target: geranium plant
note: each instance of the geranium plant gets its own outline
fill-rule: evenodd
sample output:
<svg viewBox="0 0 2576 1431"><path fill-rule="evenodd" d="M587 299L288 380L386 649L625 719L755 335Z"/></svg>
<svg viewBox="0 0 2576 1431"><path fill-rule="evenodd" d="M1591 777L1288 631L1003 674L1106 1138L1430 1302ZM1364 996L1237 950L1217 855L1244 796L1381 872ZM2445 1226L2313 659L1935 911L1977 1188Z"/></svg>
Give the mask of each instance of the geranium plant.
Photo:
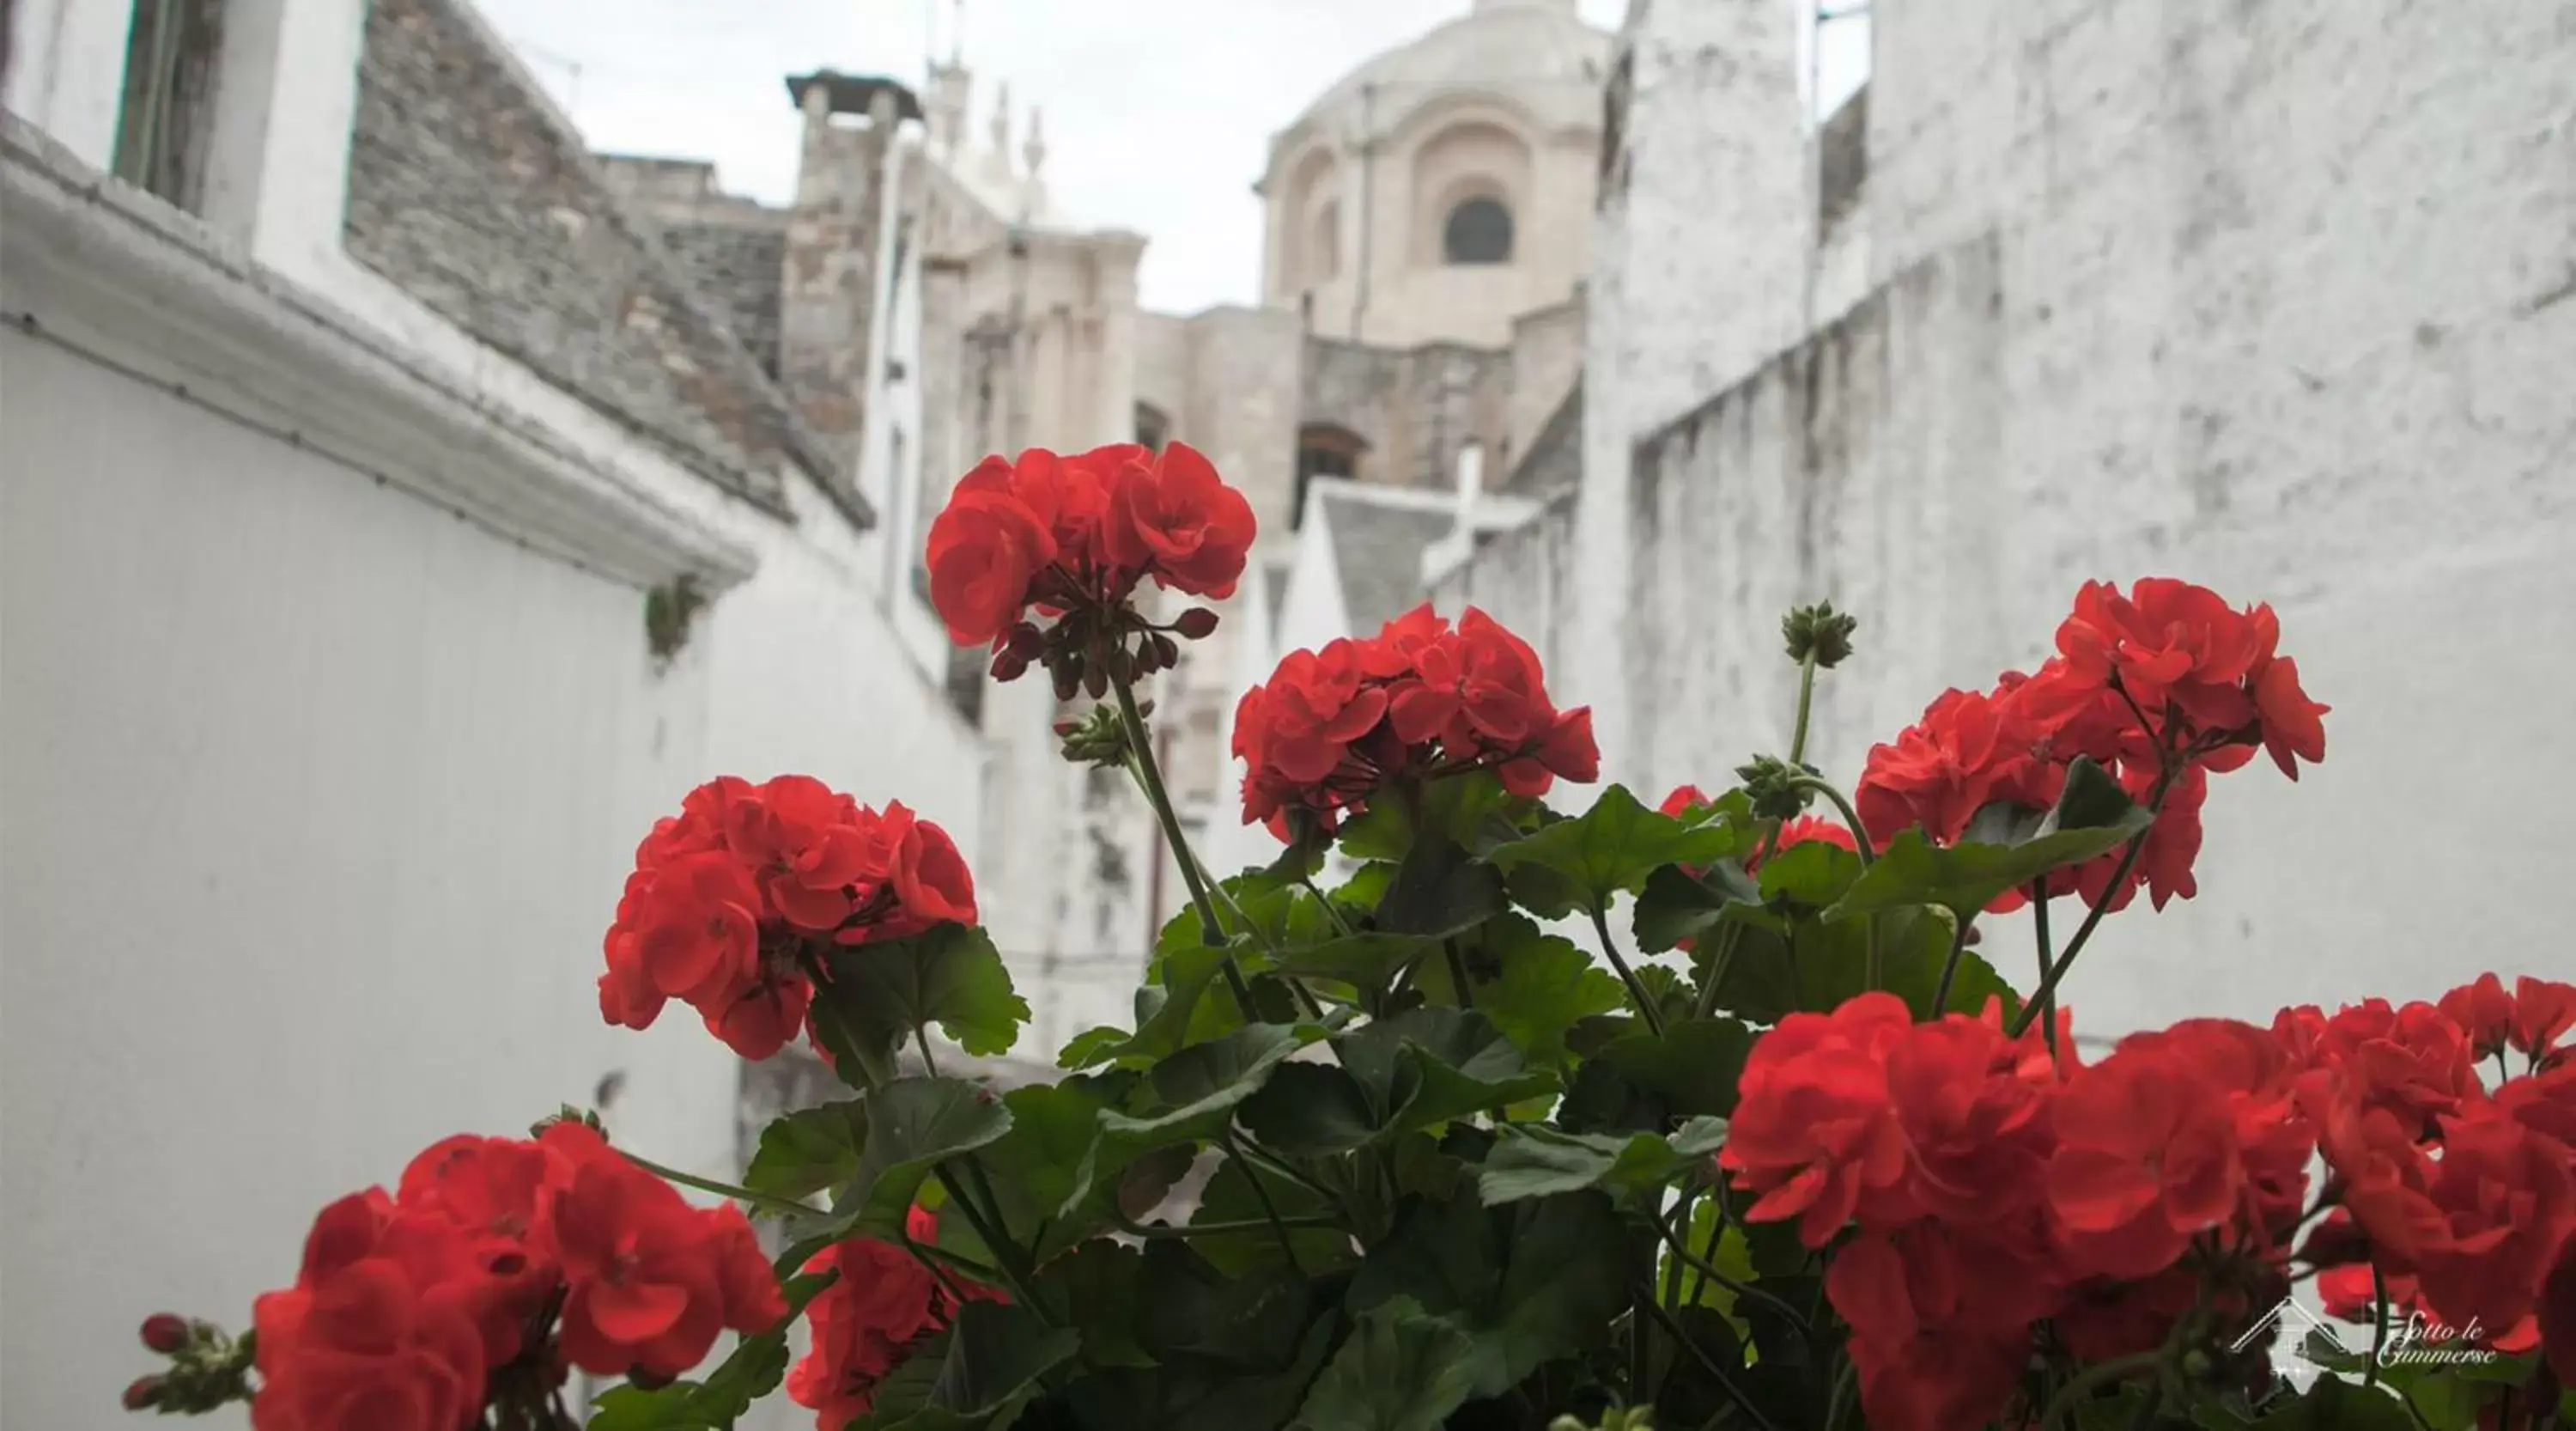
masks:
<svg viewBox="0 0 2576 1431"><path fill-rule="evenodd" d="M641 1028L681 1001L746 1058L807 1039L852 1093L771 1124L737 1186L660 1170L574 1113L525 1140L455 1137L429 1147L397 1182L324 1209L292 1286L259 1299L247 1336L162 1314L142 1334L168 1364L127 1391L128 1405L195 1411L246 1398L259 1431L563 1428L569 1369L629 1378L596 1401L595 1431L725 1427L780 1388L828 1431L1743 1427L1779 1431L2131 1428L2537 1428L2576 1425L2576 987L2489 975L2433 1003L2285 1009L2269 1026L2195 1018L2081 1057L2057 990L2115 913L2192 896L2209 783L2264 756L2289 778L2325 754L2324 730L2272 614L2170 579L2084 587L2039 669L1940 697L1842 788L1803 760L1815 682L1853 658L1854 622L1823 605L1788 616L1785 654L1800 670L1796 735L1717 795L1684 786L1653 807L1614 785L1577 811L1560 790L1598 774L1587 710L1560 708L1529 645L1480 612L1407 614L1375 636L1290 655L1237 711L1244 816L1282 838L1274 865L1210 879L1173 817L1136 687L1217 619L1151 595L1228 596L1254 533L1249 507L1196 452L1180 445L989 460L961 482L928 536L932 596L956 640L1105 704L1063 726L1068 757L1132 775L1175 849L1191 905L1161 933L1129 1027L1091 1030L1061 1051L1062 1080L998 1094L936 1063L929 1027L975 1056L1009 1050L1029 1013L983 931L966 862L936 825L795 776L710 782L646 837L606 940L602 1014ZM1187 1214L1160 1211L1193 1168L1205 1181Z"/></svg>

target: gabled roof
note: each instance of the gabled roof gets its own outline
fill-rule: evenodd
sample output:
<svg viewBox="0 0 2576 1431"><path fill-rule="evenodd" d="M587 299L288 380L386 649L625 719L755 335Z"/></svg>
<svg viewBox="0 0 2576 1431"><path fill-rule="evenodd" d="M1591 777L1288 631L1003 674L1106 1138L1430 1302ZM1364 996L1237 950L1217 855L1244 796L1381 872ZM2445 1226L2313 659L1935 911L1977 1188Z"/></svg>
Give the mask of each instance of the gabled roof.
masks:
<svg viewBox="0 0 2576 1431"><path fill-rule="evenodd" d="M609 190L573 128L462 0L374 0L368 18L344 238L351 255L484 343L652 441L702 477L783 512L783 476L791 468L809 475L858 523L870 519L841 465L804 426L778 388Z"/></svg>
<svg viewBox="0 0 2576 1431"><path fill-rule="evenodd" d="M1354 635L1373 635L1383 623L1417 606L1426 596L1421 579L1423 553L1456 527L1455 511L1414 501L1377 501L1365 486L1346 485L1337 493L1319 493L1312 499L1319 505L1331 543L1346 613Z"/></svg>

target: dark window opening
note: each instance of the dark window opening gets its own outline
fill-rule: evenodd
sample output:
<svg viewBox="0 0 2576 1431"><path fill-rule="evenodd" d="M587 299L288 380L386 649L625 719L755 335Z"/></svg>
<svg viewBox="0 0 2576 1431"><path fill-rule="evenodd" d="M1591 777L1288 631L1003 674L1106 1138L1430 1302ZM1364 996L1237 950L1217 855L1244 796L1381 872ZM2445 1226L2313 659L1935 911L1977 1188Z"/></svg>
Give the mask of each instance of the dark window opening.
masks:
<svg viewBox="0 0 2576 1431"><path fill-rule="evenodd" d="M1368 444L1356 434L1336 426L1317 424L1304 427L1300 433L1296 460L1293 505L1290 518L1292 528L1301 526L1306 497L1312 478L1319 476L1354 479L1358 476L1358 463Z"/></svg>
<svg viewBox="0 0 2576 1431"><path fill-rule="evenodd" d="M1444 261L1453 265L1507 264L1512 257L1513 221L1510 211L1500 201L1485 196L1466 200L1451 208L1445 224L1443 238Z"/></svg>
<svg viewBox="0 0 2576 1431"><path fill-rule="evenodd" d="M174 205L193 211L201 206L206 135L218 45L219 0L138 0L130 28L113 173L119 178Z"/></svg>
<svg viewBox="0 0 2576 1431"><path fill-rule="evenodd" d="M1134 442L1158 453L1170 438L1170 419L1160 409L1151 404L1139 402L1134 407Z"/></svg>

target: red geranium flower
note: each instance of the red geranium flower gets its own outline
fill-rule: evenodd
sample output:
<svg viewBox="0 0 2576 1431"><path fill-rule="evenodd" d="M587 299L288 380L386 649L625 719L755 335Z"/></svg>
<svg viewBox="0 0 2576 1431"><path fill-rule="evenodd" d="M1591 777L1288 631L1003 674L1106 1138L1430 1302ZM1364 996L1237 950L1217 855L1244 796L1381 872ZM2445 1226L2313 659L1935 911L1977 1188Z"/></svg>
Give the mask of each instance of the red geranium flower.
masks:
<svg viewBox="0 0 2576 1431"><path fill-rule="evenodd" d="M260 1296L253 1307L261 1385L251 1412L256 1431L341 1431L361 1425L375 1431L455 1431L479 1418L484 1400L487 1343L476 1327L477 1280L464 1233L440 1218L396 1213L380 1191L341 1199L318 1217L296 1286Z"/></svg>
<svg viewBox="0 0 2576 1431"><path fill-rule="evenodd" d="M895 1244L869 1238L851 1238L825 1249L806 1264L807 1273L838 1272L837 1280L814 1298L807 1311L812 1347L789 1372L785 1386L795 1403L816 1410L818 1431L836 1431L871 1411L878 1383L909 1358L918 1342L948 1325L959 1310L957 1302L917 1259ZM937 1219L917 1206L908 1212L908 1234L915 1243L936 1244ZM969 1297L1000 1299L1000 1294L970 1281L959 1284Z"/></svg>
<svg viewBox="0 0 2576 1431"><path fill-rule="evenodd" d="M943 830L895 801L882 814L808 776L781 775L757 787L727 776L690 793L678 818L663 821L645 842L604 945L606 966L598 987L605 1021L638 1029L651 1026L671 997L691 1004L711 1032L746 1059L768 1058L798 1034L813 999L809 960L830 945L909 937L942 922L973 923L977 915L972 877L957 846Z"/></svg>
<svg viewBox="0 0 2576 1431"><path fill-rule="evenodd" d="M1111 488L1101 550L1111 564L1147 573L1159 586L1217 599L1232 596L1257 526L1243 493L1226 484L1203 455L1182 442L1171 442L1149 460L1141 454L1122 464Z"/></svg>
<svg viewBox="0 0 2576 1431"><path fill-rule="evenodd" d="M544 1244L562 1267L568 1291L561 1312L561 1345L568 1362L597 1374L623 1374L633 1369L662 1378L677 1377L705 1358L721 1331L763 1332L786 1314L739 1207L729 1204L711 1209L691 1208L671 1186L610 1151L596 1132L577 1123L557 1123L540 1140L568 1169L547 1206Z"/></svg>
<svg viewBox="0 0 2576 1431"><path fill-rule="evenodd" d="M1596 779L1599 762L1587 708L1560 712L1549 700L1536 654L1516 636L1473 607L1453 629L1425 606L1390 622L1370 641L1335 640L1317 651L1291 651L1268 681L1247 691L1237 706L1232 752L1247 765L1243 790L1246 823L1262 822L1287 839L1289 812L1302 812L1330 830L1344 813L1364 809L1372 792L1392 783L1480 769L1494 770L1508 790L1523 797L1542 794L1556 778Z"/></svg>

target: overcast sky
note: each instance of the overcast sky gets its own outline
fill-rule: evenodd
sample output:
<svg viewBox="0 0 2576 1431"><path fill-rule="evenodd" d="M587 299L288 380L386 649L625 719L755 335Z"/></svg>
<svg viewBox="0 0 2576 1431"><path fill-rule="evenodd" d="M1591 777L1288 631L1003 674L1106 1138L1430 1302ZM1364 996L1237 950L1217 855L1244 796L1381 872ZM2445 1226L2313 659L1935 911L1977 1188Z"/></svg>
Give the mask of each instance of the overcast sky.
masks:
<svg viewBox="0 0 2576 1431"><path fill-rule="evenodd" d="M1050 189L1075 220L1147 234L1142 285L1147 306L1172 312L1256 299L1260 236L1259 203L1251 193L1270 135L1357 63L1469 10L1466 0L961 0L835 0L475 0L599 150L713 159L727 188L782 203L793 193L799 125L782 77L824 67L921 81L930 43L947 50L954 13L962 16L963 56L976 77L971 133L982 143L997 81L1011 86L1015 150L1031 103L1043 107ZM1856 80L1867 48L1862 22L1828 26L1826 92L1830 98ZM1614 29L1626 0L1580 0L1587 20Z"/></svg>

